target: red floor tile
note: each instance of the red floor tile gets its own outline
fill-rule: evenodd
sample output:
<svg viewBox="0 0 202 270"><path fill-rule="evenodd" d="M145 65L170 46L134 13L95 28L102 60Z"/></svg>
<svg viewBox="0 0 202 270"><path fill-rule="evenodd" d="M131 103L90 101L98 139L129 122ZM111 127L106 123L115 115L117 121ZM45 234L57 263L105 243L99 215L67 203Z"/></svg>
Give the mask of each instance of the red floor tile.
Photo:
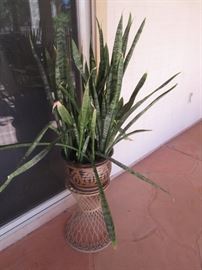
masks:
<svg viewBox="0 0 202 270"><path fill-rule="evenodd" d="M168 143L168 146L173 149L177 150L187 155L189 155L195 159L198 159L202 161L202 122L200 122L196 125L195 125L192 127L190 129L179 136L175 138Z"/></svg>

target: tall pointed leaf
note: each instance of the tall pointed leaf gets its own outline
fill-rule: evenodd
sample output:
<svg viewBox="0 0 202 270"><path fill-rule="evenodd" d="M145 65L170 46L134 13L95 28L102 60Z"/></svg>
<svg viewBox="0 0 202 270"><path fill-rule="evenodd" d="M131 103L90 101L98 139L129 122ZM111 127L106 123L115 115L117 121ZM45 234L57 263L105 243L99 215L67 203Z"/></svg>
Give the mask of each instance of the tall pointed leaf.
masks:
<svg viewBox="0 0 202 270"><path fill-rule="evenodd" d="M27 148L31 146L33 144L31 143L19 143L15 144L12 144L0 146L0 150L16 149L21 148ZM72 146L66 144L60 143L55 143L55 146L61 147L65 147L75 151L78 151L78 149ZM52 143L50 142L41 142L40 144L39 142L37 146L48 146Z"/></svg>
<svg viewBox="0 0 202 270"><path fill-rule="evenodd" d="M104 76L105 70L105 66L104 61L105 63L104 58L105 60L104 53L104 41L103 32L99 23L97 19L97 25L99 33L99 51L100 49L99 56L99 65L97 78L96 87L97 89L98 87L100 83L100 82Z"/></svg>
<svg viewBox="0 0 202 270"><path fill-rule="evenodd" d="M158 189L159 189L169 194L169 192L153 181L149 179L140 173L127 166L122 163L111 157L108 157L100 153L97 153L101 156L106 158L121 168L125 171L137 177L138 179L151 185Z"/></svg>
<svg viewBox="0 0 202 270"><path fill-rule="evenodd" d="M58 24L56 31L56 44L57 48L56 59L56 84L58 84L62 81L66 81L67 65L67 56L66 58L67 52L67 48L65 38L66 35L64 26L60 23L61 24Z"/></svg>
<svg viewBox="0 0 202 270"><path fill-rule="evenodd" d="M109 54L107 45L105 45L103 49L103 50L100 61L99 66L97 78L96 85L96 89L99 96L103 95L105 85L108 74L110 70L109 69Z"/></svg>
<svg viewBox="0 0 202 270"><path fill-rule="evenodd" d="M104 120L103 127L101 143L101 151L103 151L104 152L107 146L107 140L109 140L109 136L111 128L112 128L113 122L116 116L116 110L119 99L121 89L123 72L123 58L122 56L119 62L118 67L118 68L116 76L117 76L116 86L115 86L116 88L114 92L114 97L110 105L109 110Z"/></svg>
<svg viewBox="0 0 202 270"><path fill-rule="evenodd" d="M62 120L68 125L72 125L72 118L66 107L58 101L56 102L55 103L53 107L53 109L56 107L59 114Z"/></svg>
<svg viewBox="0 0 202 270"><path fill-rule="evenodd" d="M98 86L100 81L104 75L105 70L104 61L104 41L103 32L101 27L97 19L97 25L99 33L99 51L100 49L99 56L100 59L98 60L100 61L98 70L97 85L95 86Z"/></svg>
<svg viewBox="0 0 202 270"><path fill-rule="evenodd" d="M100 52L100 57L101 57L104 47L104 38L102 29L98 20L96 20L99 33L99 38Z"/></svg>
<svg viewBox="0 0 202 270"><path fill-rule="evenodd" d="M125 112L127 112L132 106L138 93L141 89L143 86L145 82L147 77L147 73L144 73L137 85L134 90L128 102L128 104L127 102L124 106L122 111L121 109L121 115L125 114Z"/></svg>
<svg viewBox="0 0 202 270"><path fill-rule="evenodd" d="M98 186L101 203L104 219L106 226L108 234L109 237L112 243L113 247L115 247L117 243L116 242L116 237L115 228L112 217L111 213L106 197L100 180L96 167L94 163L92 163L93 168L96 179L97 184Z"/></svg>
<svg viewBox="0 0 202 270"><path fill-rule="evenodd" d="M124 74L126 70L126 69L131 58L133 54L133 52L139 39L145 24L146 19L144 19L137 32L135 36L131 46L127 55L124 62Z"/></svg>
<svg viewBox="0 0 202 270"><path fill-rule="evenodd" d="M125 57L127 47L129 34L132 23L132 19L131 12L128 19L128 22L123 35L122 50L123 56Z"/></svg>
<svg viewBox="0 0 202 270"><path fill-rule="evenodd" d="M81 164L83 161L83 157L87 156L86 155L86 150L87 152L88 148L90 138L89 134L84 141L83 146L81 150L80 156L80 160Z"/></svg>
<svg viewBox="0 0 202 270"><path fill-rule="evenodd" d="M41 151L30 160L19 167L13 172L9 175L8 175L6 180L0 187L0 192L2 192L14 178L30 169L31 168L44 158L49 152L53 146L56 142L56 141L53 143L49 144L46 148Z"/></svg>
<svg viewBox="0 0 202 270"><path fill-rule="evenodd" d="M81 152L84 136L85 129L89 121L89 117L90 103L89 86L89 81L86 85L83 97L82 103L81 110L79 114L78 122L79 136L79 160L80 158Z"/></svg>
<svg viewBox="0 0 202 270"><path fill-rule="evenodd" d="M95 160L95 143L96 127L96 110L94 107L91 123L91 133L92 149L92 159Z"/></svg>
<svg viewBox="0 0 202 270"><path fill-rule="evenodd" d="M44 86L44 87L48 101L49 101L51 106L53 106L54 101L52 95L52 91L51 91L47 76L44 68L42 64L38 55L37 54L35 47L33 43L32 36L30 36L29 39L32 52L34 58L38 67L40 75L42 79Z"/></svg>
<svg viewBox="0 0 202 270"><path fill-rule="evenodd" d="M21 163L31 155L31 154L36 148L37 147L39 142L40 142L44 135L48 130L49 128L50 130L51 123L48 123L40 132L35 139L29 148L26 152L23 158L21 159L20 163Z"/></svg>
<svg viewBox="0 0 202 270"><path fill-rule="evenodd" d="M81 55L74 40L72 40L72 53L74 61L75 64L77 68L85 82L87 82L87 78L86 75L83 70L83 63L81 59Z"/></svg>
<svg viewBox="0 0 202 270"><path fill-rule="evenodd" d="M150 130L141 129L139 130L135 130L131 132L127 133L123 133L123 135L119 137L118 136L115 140L111 141L111 145L110 143L107 150L107 153L111 152L111 151L116 144L120 141L124 140L125 139L129 139L129 136L133 135L137 133L145 132L152 131Z"/></svg>
<svg viewBox="0 0 202 270"><path fill-rule="evenodd" d="M126 127L123 128L123 132L126 132L140 117L151 107L160 99L175 88L178 85L176 84L168 90L162 94L160 95L156 98L144 109L133 118L126 126Z"/></svg>
<svg viewBox="0 0 202 270"><path fill-rule="evenodd" d="M165 82L162 84L156 89L149 94L145 97L139 101L134 105L133 105L131 109L130 109L126 112L124 112L124 113L118 122L116 128L113 132L112 136L115 136L125 122L132 113L138 108L148 99L158 91L162 89L164 87L170 82L178 75L181 73L178 73L174 75Z"/></svg>
<svg viewBox="0 0 202 270"><path fill-rule="evenodd" d="M90 63L89 62L90 68L90 74L92 70L91 79L90 79L94 85L96 82L96 73L97 71L96 62L92 46L91 42L90 45L90 49L89 53Z"/></svg>
<svg viewBox="0 0 202 270"><path fill-rule="evenodd" d="M122 16L121 16L116 32L115 39L113 47L113 50L111 62L111 67L107 83L106 84L106 88L107 94L106 92L107 102L108 107L114 98L114 97L117 93L117 73L119 69L120 62L123 58L122 49L122 36L123 20ZM124 74L120 75L123 76L123 75Z"/></svg>
<svg viewBox="0 0 202 270"><path fill-rule="evenodd" d="M66 100L70 101L70 102L73 106L77 113L79 112L79 108L77 103L76 100L75 93L72 93L69 87L69 84L65 85L67 86L65 87L61 84L58 86L64 94L66 98Z"/></svg>

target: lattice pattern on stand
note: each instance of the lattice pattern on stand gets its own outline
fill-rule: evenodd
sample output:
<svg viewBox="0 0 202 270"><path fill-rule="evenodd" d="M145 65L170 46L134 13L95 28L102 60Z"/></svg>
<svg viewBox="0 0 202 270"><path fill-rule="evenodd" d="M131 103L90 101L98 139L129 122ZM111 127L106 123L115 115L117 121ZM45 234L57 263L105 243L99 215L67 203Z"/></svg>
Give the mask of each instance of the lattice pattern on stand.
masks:
<svg viewBox="0 0 202 270"><path fill-rule="evenodd" d="M72 218L68 223L66 227L66 238L69 244L74 248L81 251L86 252L94 252L99 250L107 246L110 242L105 224L98 194L89 195L73 194L78 203L79 208L77 213Z"/></svg>

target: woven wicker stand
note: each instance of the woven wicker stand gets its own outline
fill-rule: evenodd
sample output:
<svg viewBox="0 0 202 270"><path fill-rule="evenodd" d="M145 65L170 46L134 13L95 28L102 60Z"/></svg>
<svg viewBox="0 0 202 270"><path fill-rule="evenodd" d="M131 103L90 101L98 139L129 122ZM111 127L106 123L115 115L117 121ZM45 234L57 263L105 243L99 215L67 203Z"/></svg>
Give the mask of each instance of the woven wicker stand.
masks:
<svg viewBox="0 0 202 270"><path fill-rule="evenodd" d="M78 205L78 209L77 211L68 222L66 226L65 236L68 243L71 247L79 251L86 252L96 252L104 248L110 244L110 240L108 237L108 235L102 212L100 200L98 191L91 192L87 192L79 191L71 186L68 186L76 200ZM109 183L103 188L106 189Z"/></svg>

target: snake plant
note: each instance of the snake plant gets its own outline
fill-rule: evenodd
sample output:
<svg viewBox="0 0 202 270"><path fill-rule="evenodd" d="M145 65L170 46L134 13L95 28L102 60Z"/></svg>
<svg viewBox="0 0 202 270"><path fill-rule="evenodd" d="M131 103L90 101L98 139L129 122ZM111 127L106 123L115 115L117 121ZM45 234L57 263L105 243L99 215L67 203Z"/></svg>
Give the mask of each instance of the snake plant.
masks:
<svg viewBox="0 0 202 270"><path fill-rule="evenodd" d="M138 93L142 88L147 78L147 73L143 74L135 87L128 101L124 102L121 92L123 78L145 24L145 19L141 24L133 39L132 44L128 47L128 39L132 23L132 19L130 14L126 27L123 30L123 18L121 17L117 28L111 57L110 58L108 46L104 41L103 33L98 21L97 24L99 35L99 62L97 62L91 45L89 49L89 58L86 62L84 57L73 40L68 44L65 37L66 35L65 28L63 23L57 23L56 40L53 54L46 52L46 71L35 50L34 42L36 38L32 34L31 45L34 57L36 59L48 98L51 103L57 126L53 127L51 123L42 130L33 143L2 146L1 149L6 149L16 147L29 147L23 159L20 166L12 173L7 178L0 188L0 192L18 175L24 172L44 158L49 151L55 146L62 147L65 159L80 163L91 163L96 177L101 199L102 208L109 236L114 245L116 241L114 225L110 211L96 168L96 162L103 158L108 159L126 171L134 175L139 179L148 183L164 191L164 189L149 179L118 161L112 157L113 149L117 143L137 133L148 131L144 129L133 130L134 123L160 99L173 90L177 84L168 86L171 81L179 74L177 73L141 99L137 100ZM73 62L80 75L82 88L82 99L77 93L77 86L72 67ZM44 135L50 128L56 133L56 139L52 142L40 142ZM30 155L37 146L45 146L38 154L31 158ZM69 48L71 48L71 57L67 56ZM151 100L152 96L159 92L159 95Z"/></svg>

